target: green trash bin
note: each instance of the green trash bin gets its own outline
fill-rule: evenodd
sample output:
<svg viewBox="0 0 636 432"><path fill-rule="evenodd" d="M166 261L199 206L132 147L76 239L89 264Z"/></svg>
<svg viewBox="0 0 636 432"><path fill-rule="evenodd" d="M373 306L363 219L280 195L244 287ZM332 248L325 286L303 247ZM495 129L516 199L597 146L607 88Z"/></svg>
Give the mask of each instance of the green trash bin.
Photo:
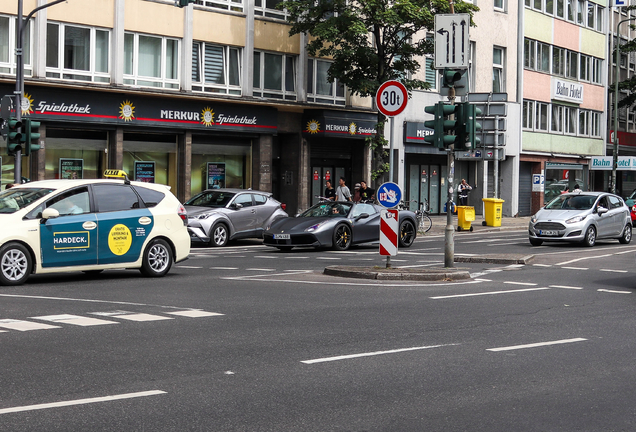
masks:
<svg viewBox="0 0 636 432"><path fill-rule="evenodd" d="M482 223L483 226L500 227L501 226L502 212L502 203L505 202L504 200L495 198L481 198L484 203L485 211L485 219Z"/></svg>

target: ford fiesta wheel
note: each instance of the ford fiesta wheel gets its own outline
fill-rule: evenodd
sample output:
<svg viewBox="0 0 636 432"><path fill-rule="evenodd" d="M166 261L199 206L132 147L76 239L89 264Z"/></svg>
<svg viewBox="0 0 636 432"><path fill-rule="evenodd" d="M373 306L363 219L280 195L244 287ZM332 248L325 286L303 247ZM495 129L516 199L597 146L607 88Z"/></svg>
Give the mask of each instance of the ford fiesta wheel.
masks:
<svg viewBox="0 0 636 432"><path fill-rule="evenodd" d="M142 266L140 270L143 275L150 277L161 277L168 273L172 265L173 260L172 255L172 250L166 241L161 239L155 239L148 245L143 255Z"/></svg>
<svg viewBox="0 0 636 432"><path fill-rule="evenodd" d="M18 243L9 243L0 248L0 284L10 286L20 285L24 283L31 274L32 266L32 259L30 254L26 247Z"/></svg>

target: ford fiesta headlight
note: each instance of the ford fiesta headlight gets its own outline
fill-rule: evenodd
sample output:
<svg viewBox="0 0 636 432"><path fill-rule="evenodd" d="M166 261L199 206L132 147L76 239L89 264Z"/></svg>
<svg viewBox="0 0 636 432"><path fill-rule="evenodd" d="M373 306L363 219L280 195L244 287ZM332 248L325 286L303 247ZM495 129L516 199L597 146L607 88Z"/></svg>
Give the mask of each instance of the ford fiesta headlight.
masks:
<svg viewBox="0 0 636 432"><path fill-rule="evenodd" d="M535 214L531 216L530 221L531 223L535 224L537 221L537 215Z"/></svg>
<svg viewBox="0 0 636 432"><path fill-rule="evenodd" d="M321 222L321 223L316 224L309 227L304 230L307 232L312 232L316 230L321 226L324 225L325 222Z"/></svg>
<svg viewBox="0 0 636 432"><path fill-rule="evenodd" d="M583 221L587 216L588 215L579 215L581 216L576 216L569 219L565 221L565 222L569 224L576 223Z"/></svg>

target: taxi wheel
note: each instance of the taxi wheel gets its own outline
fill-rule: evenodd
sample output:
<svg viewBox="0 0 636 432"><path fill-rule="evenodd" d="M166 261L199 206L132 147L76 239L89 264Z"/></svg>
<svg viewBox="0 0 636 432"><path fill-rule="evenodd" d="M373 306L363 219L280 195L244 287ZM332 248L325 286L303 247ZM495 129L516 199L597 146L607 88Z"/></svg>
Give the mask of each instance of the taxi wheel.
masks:
<svg viewBox="0 0 636 432"><path fill-rule="evenodd" d="M5 285L20 285L24 283L31 273L32 265L32 260L29 251L22 245L18 243L8 243L0 249L0 284Z"/></svg>
<svg viewBox="0 0 636 432"><path fill-rule="evenodd" d="M161 239L155 239L148 245L144 253L141 270L142 274L149 277L161 277L168 273L172 264L172 250L166 241Z"/></svg>
<svg viewBox="0 0 636 432"><path fill-rule="evenodd" d="M222 223L217 223L212 229L210 239L210 245L214 247L221 247L226 246L229 240L229 233L228 229L226 225Z"/></svg>

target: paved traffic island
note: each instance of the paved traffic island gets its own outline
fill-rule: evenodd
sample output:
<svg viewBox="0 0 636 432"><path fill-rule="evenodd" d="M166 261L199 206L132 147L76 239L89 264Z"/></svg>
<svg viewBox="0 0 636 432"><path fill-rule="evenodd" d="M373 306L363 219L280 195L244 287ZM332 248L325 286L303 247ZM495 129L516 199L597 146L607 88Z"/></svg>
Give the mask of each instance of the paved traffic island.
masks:
<svg viewBox="0 0 636 432"><path fill-rule="evenodd" d="M386 280L425 281L450 281L470 279L470 274L467 269L445 268L386 268L378 266L370 267L338 266L329 266L324 269L324 274L333 276L366 279Z"/></svg>

